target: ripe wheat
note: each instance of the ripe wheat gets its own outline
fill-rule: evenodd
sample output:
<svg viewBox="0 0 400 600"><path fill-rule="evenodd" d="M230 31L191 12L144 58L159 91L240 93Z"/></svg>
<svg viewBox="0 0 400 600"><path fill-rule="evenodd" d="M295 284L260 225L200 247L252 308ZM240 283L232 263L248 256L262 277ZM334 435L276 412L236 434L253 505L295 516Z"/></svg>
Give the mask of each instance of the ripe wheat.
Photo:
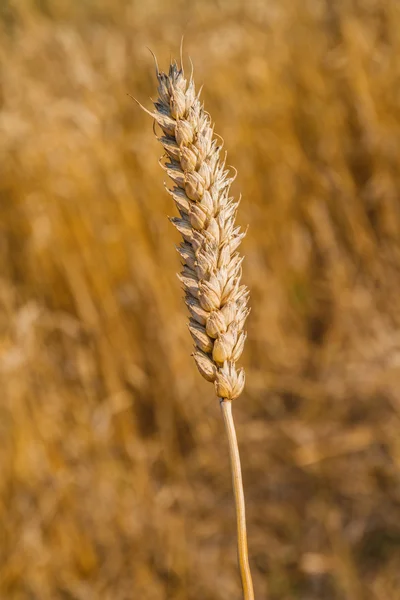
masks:
<svg viewBox="0 0 400 600"><path fill-rule="evenodd" d="M225 160L220 159L221 146L214 137L213 126L196 93L192 76L187 83L182 69L174 62L170 67L168 75L157 70L159 99L154 103L155 109L152 115L165 134L159 138L169 159L163 167L176 186L168 190L175 202L180 216L170 219L184 239L178 250L183 262L183 269L179 277L186 294L185 300L190 313L189 329L195 344L194 358L201 375L209 381L214 382L217 396L230 400L239 396L243 389L245 380L243 369L237 370L235 364L242 353L246 335L243 330L245 321L249 312L247 307L248 293L246 286L240 284L242 259L237 251L244 234L234 225L238 202L228 195L233 178L225 168Z"/></svg>
<svg viewBox="0 0 400 600"><path fill-rule="evenodd" d="M221 145L215 137L212 122L195 91L193 76L187 82L182 68L173 61L167 74L157 70L159 96L152 112L145 109L156 121L163 133L159 139L166 153L167 162L159 162L175 185L172 189L167 189L175 201L180 216L170 219L184 239L178 249L183 263L183 270L179 276L186 294L185 301L190 313L189 329L195 344L194 358L201 374L206 380L213 382L220 401L228 437L237 519L239 564L245 600L253 600L254 596L248 557L244 497L239 454L230 401L241 394L245 381L244 371L235 367L242 353L246 337L244 325L249 312L247 287L241 284L242 258L237 250L245 234L234 223L239 202L228 195L233 180L220 157Z"/></svg>

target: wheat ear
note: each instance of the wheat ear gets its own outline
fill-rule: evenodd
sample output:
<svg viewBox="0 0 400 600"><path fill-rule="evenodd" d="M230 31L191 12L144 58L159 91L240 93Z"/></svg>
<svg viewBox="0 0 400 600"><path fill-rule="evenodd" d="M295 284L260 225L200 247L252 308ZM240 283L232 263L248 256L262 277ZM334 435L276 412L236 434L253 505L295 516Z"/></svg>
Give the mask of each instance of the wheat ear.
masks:
<svg viewBox="0 0 400 600"><path fill-rule="evenodd" d="M165 150L167 162L159 162L175 185L169 192L175 201L180 216L170 219L184 239L178 249L183 263L183 270L179 276L185 292L185 301L190 312L189 329L195 344L194 358L201 375L207 380L213 382L220 401L229 443L230 457L237 518L239 566L245 600L254 600L254 594L248 559L244 496L238 447L230 402L242 392L245 382L244 369L236 370L236 363L242 353L246 335L243 329L248 313L248 289L240 283L242 258L237 250L244 235L234 223L239 203L228 195L233 180L220 157L221 146L215 137L211 120L196 94L192 74L187 82L182 68L172 61L168 74L159 71L157 64L158 94L154 112L147 111L161 128L163 135L158 138Z"/></svg>

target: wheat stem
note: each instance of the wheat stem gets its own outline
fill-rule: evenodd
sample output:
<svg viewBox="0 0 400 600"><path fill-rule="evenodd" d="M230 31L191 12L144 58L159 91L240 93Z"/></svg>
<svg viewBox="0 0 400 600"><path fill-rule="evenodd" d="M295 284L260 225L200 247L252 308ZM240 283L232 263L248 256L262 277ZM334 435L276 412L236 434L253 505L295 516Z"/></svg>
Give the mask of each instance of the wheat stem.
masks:
<svg viewBox="0 0 400 600"><path fill-rule="evenodd" d="M244 600L254 600L254 594L251 574L248 557L245 509L245 502L242 477L240 457L232 410L231 401L220 399L220 403L221 407L228 439L232 478L235 501L237 525L238 557Z"/></svg>

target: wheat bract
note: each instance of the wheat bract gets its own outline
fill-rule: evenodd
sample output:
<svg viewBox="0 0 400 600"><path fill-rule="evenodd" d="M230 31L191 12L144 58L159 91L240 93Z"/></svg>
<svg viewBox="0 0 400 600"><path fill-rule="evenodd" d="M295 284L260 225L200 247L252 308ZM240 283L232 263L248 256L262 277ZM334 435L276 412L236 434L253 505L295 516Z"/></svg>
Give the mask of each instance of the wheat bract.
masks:
<svg viewBox="0 0 400 600"><path fill-rule="evenodd" d="M221 144L214 136L213 125L196 92L192 76L187 82L182 69L173 61L167 74L157 70L159 96L152 114L164 134L158 138L165 149L167 160L162 166L175 184L173 188L168 190L175 202L180 216L170 219L184 238L178 250L183 261L183 270L179 276L186 294L185 300L190 314L189 329L195 344L194 358L201 374L209 381L214 382L217 395L221 398L231 400L239 396L243 389L245 380L244 371L235 367L242 352L246 336L244 326L249 310L247 306L248 290L240 281L242 259L237 250L245 234L235 224L238 202L228 195L233 178L225 167L225 160L220 158Z"/></svg>

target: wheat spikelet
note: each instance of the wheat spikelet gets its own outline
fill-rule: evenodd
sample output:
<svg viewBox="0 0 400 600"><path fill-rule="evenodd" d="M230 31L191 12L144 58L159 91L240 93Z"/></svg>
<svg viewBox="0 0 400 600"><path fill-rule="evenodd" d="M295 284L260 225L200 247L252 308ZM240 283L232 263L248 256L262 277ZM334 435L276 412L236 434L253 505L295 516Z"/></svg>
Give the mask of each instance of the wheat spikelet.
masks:
<svg viewBox="0 0 400 600"><path fill-rule="evenodd" d="M169 192L174 200L180 216L170 219L182 236L183 240L178 250L183 262L183 270L179 276L186 295L185 300L190 313L189 329L195 344L194 358L200 373L205 379L214 383L217 395L223 399L231 400L239 396L243 389L245 381L244 370L236 368L236 363L242 353L246 335L243 329L249 310L247 306L248 289L240 283L242 259L237 251L244 234L234 225L238 202L228 195L233 178L225 168L225 161L220 158L221 148L215 138L211 120L196 94L192 74L188 82L182 69L173 61L167 74L157 70L159 98L154 103L155 111L150 113L165 134L158 138L166 151L167 162L161 164L175 185Z"/></svg>

